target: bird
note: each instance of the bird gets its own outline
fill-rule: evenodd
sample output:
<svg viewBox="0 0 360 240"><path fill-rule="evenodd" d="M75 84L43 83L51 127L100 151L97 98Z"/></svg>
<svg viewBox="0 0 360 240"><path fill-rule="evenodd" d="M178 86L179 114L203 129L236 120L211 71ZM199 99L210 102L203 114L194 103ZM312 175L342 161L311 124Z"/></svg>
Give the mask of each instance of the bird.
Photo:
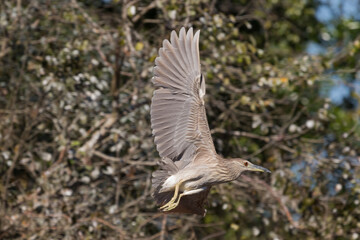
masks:
<svg viewBox="0 0 360 240"><path fill-rule="evenodd" d="M244 171L255 171L271 173L268 169L256 165L245 159L239 158L226 159L216 153L207 119L205 107L205 99L206 89L205 78L201 71L199 44L200 30L193 32L193 28L189 28L187 32L183 26L177 35L176 30L171 32L170 40L164 40L155 61L155 65L153 69L153 76L151 80L155 88L152 99L150 111L152 132L157 150L161 159L159 163L159 169L153 172L152 176L153 196L163 213L195 214L205 216L207 210L204 207L207 196L212 186L233 181L239 178Z"/></svg>

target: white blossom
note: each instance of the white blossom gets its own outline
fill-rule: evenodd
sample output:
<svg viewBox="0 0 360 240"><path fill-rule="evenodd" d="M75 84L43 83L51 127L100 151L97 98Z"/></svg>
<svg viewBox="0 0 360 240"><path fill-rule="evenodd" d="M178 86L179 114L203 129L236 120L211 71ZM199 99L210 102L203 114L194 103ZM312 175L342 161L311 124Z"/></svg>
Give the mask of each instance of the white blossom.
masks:
<svg viewBox="0 0 360 240"><path fill-rule="evenodd" d="M79 54L79 50L76 49L72 51L72 56L77 57Z"/></svg>
<svg viewBox="0 0 360 240"><path fill-rule="evenodd" d="M306 127L310 129L314 128L315 124L315 121L313 120L308 120L306 123Z"/></svg>

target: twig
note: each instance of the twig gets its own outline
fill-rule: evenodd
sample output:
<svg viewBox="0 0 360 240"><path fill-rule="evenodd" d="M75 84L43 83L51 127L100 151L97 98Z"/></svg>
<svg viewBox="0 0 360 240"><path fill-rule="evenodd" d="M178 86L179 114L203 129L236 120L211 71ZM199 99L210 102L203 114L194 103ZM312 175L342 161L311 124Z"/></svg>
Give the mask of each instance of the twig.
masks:
<svg viewBox="0 0 360 240"><path fill-rule="evenodd" d="M115 162L126 163L132 165L152 166L156 166L158 164L155 162L151 162L137 161L127 160L123 158L120 158L107 155L98 151L94 150L93 152L92 150L92 154L101 158L108 161Z"/></svg>
<svg viewBox="0 0 360 240"><path fill-rule="evenodd" d="M300 227L298 223L295 223L291 215L289 210L285 204L283 203L282 199L273 189L270 185L263 181L257 178L250 178L244 175L243 177L242 175L242 179L253 185L259 186L260 185L264 187L267 191L269 193L275 198L281 207L285 215L292 226L298 229L302 229L303 228L301 225Z"/></svg>
<svg viewBox="0 0 360 240"><path fill-rule="evenodd" d="M218 133L229 134L235 136L243 136L255 139L257 139L267 142L271 141L269 137L262 136L248 132L238 131L230 131L228 132L224 129L220 128L216 128L216 129L211 130L211 133Z"/></svg>
<svg viewBox="0 0 360 240"><path fill-rule="evenodd" d="M80 219L79 222L83 222L94 221L98 222L114 230L120 234L123 239L125 235L126 235L124 231L120 228L103 219L96 217L90 217L92 218L88 218Z"/></svg>
<svg viewBox="0 0 360 240"><path fill-rule="evenodd" d="M226 231L222 230L224 231L220 231L209 235L203 238L203 240L206 240L216 238L226 234Z"/></svg>
<svg viewBox="0 0 360 240"><path fill-rule="evenodd" d="M156 1L152 1L149 5L141 9L142 10L138 13L137 14L137 15L132 18L133 22L136 22L151 9L155 7L156 7Z"/></svg>
<svg viewBox="0 0 360 240"><path fill-rule="evenodd" d="M269 142L266 144L264 146L253 153L248 155L244 157L246 159L251 158L261 153L267 149L273 146L275 142L273 141L271 142Z"/></svg>
<svg viewBox="0 0 360 240"><path fill-rule="evenodd" d="M162 226L160 234L160 238L158 239L163 240L165 239L166 230L167 220L167 215L165 214L163 214Z"/></svg>

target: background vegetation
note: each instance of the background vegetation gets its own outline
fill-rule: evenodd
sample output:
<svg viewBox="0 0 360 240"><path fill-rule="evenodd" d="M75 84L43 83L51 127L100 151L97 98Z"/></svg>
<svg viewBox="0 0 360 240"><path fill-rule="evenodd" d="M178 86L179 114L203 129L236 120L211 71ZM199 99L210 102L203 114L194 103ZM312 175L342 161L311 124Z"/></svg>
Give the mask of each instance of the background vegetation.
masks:
<svg viewBox="0 0 360 240"><path fill-rule="evenodd" d="M360 239L360 134L358 105L360 88L360 2L355 0L342 2L313 0L291 1L265 0L256 1L242 0L199 0L187 1L159 0L155 1L83 0L53 1L5 0L0 2L0 239L278 239ZM159 158L154 145L150 127L149 110L153 87L150 81L155 58L163 39L168 38L172 29L178 30L183 26L201 29L200 43L202 66L207 82L206 107L210 126L218 153L228 157L243 157L271 169L272 175L246 173L238 181L213 188L208 200L208 212L205 218L190 215L178 216L160 214L151 196L151 175Z"/></svg>

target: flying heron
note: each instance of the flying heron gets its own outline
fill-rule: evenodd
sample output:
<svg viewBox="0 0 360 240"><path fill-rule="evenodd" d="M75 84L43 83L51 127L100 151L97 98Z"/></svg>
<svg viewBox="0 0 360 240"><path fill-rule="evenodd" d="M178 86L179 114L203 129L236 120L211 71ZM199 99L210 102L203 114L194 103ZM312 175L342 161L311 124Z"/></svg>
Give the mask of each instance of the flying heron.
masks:
<svg viewBox="0 0 360 240"><path fill-rule="evenodd" d="M267 169L253 164L247 160L240 158L225 159L216 153L207 120L204 104L204 98L206 90L204 76L201 72L199 50L199 29L194 35L192 27L186 32L183 26L178 36L174 30L171 34L170 41L164 40L158 56L155 60L154 75L152 81L156 88L152 99L151 112L151 126L158 152L161 158L160 169L153 173L152 183L154 188L153 196L163 212L191 213L205 215L204 203L211 186L236 180L244 171L250 171L271 172Z"/></svg>

